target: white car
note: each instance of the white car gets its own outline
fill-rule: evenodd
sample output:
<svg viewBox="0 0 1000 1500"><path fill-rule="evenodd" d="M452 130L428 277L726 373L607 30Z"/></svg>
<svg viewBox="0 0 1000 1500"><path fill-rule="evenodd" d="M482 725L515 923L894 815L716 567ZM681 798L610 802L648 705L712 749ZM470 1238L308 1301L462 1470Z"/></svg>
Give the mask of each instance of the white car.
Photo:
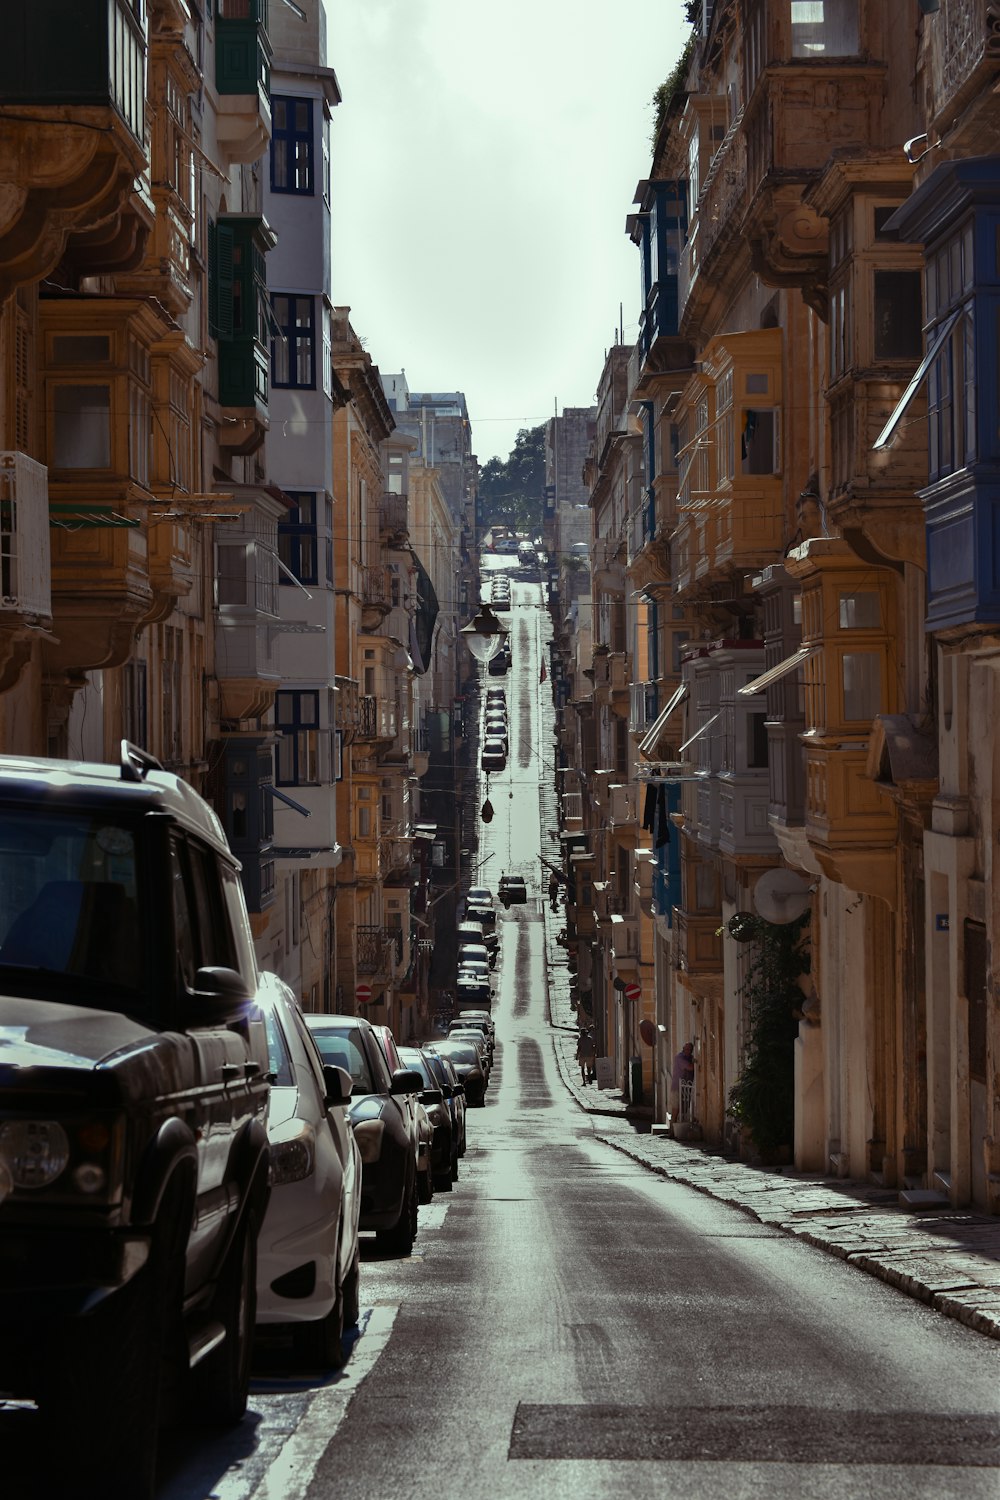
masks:
<svg viewBox="0 0 1000 1500"><path fill-rule="evenodd" d="M267 1130L270 1153L271 1194L258 1240L257 1325L292 1325L295 1353L312 1367L328 1369L341 1365L343 1329L357 1323L359 1312L359 1220L361 1201L361 1159L346 1112L352 1090L352 1076L342 1068L324 1065L290 990L276 979L263 1003L273 1084L270 1093Z"/></svg>

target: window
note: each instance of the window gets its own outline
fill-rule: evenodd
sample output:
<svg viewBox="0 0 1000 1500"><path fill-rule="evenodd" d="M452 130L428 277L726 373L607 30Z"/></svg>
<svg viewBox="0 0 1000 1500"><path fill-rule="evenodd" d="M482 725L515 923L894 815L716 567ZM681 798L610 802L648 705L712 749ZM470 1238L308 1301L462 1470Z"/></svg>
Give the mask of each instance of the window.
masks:
<svg viewBox="0 0 1000 1500"><path fill-rule="evenodd" d="M746 719L746 764L748 769L762 769L768 767L768 737L766 727L766 712L747 714Z"/></svg>
<svg viewBox="0 0 1000 1500"><path fill-rule="evenodd" d="M57 469L108 469L111 463L110 388L107 384L95 385L57 385L53 392L52 466Z"/></svg>
<svg viewBox="0 0 1000 1500"><path fill-rule="evenodd" d="M238 544L218 545L217 587L217 605L244 606L249 604L249 543L243 542Z"/></svg>
<svg viewBox="0 0 1000 1500"><path fill-rule="evenodd" d="M277 693L275 703L275 724L281 735L277 747L276 785L319 785L319 695L317 691L285 691Z"/></svg>
<svg viewBox="0 0 1000 1500"><path fill-rule="evenodd" d="M869 723L879 711L880 695L880 654L876 652L845 653L842 662L842 675L845 721Z"/></svg>
<svg viewBox="0 0 1000 1500"><path fill-rule="evenodd" d="M289 492L296 503L288 512L286 520L278 523L278 555L284 567L302 583L313 584L318 582L317 565L317 529L316 518L317 496L309 493ZM283 576L281 581L287 583L287 578Z"/></svg>
<svg viewBox="0 0 1000 1500"><path fill-rule="evenodd" d="M791 0L792 57L854 57L859 51L858 0Z"/></svg>
<svg viewBox="0 0 1000 1500"><path fill-rule="evenodd" d="M315 389L316 339L313 297L274 294L271 300L275 326L271 342L272 383L275 387Z"/></svg>
<svg viewBox="0 0 1000 1500"><path fill-rule="evenodd" d="M309 195L314 193L313 103L311 99L274 96L272 100L271 186L273 192Z"/></svg>
<svg viewBox="0 0 1000 1500"><path fill-rule="evenodd" d="M125 738L139 747L146 747L148 731L147 720L147 667L145 661L126 662L122 669L122 694L123 728Z"/></svg>
<svg viewBox="0 0 1000 1500"><path fill-rule="evenodd" d="M841 593L839 597L839 626L841 630L866 629L879 629L881 622L881 616L878 593L864 591L855 593Z"/></svg>
<svg viewBox="0 0 1000 1500"><path fill-rule="evenodd" d="M777 459L777 412L773 409L759 409L746 408L742 415L741 446L741 473L745 475L766 475L776 473L779 467Z"/></svg>
<svg viewBox="0 0 1000 1500"><path fill-rule="evenodd" d="M160 758L167 764L180 761L182 750L182 676L183 636L180 629L162 625L160 642L161 736Z"/></svg>
<svg viewBox="0 0 1000 1500"><path fill-rule="evenodd" d="M875 271L874 276L874 355L876 359L898 359L919 360L922 352L922 309L919 270L907 271Z"/></svg>

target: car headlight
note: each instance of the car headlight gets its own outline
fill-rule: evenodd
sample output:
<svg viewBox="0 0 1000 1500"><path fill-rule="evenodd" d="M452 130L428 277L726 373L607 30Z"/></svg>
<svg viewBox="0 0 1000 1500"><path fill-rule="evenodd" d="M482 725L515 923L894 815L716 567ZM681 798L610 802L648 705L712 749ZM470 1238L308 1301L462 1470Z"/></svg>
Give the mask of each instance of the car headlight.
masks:
<svg viewBox="0 0 1000 1500"><path fill-rule="evenodd" d="M305 1179L314 1171L316 1139L314 1128L305 1122L295 1120L290 1123L290 1128L279 1133L276 1139L269 1139L270 1163L270 1181L274 1187Z"/></svg>
<svg viewBox="0 0 1000 1500"><path fill-rule="evenodd" d="M370 1163L379 1160L385 1126L382 1119L359 1121L354 1128L355 1137L362 1163Z"/></svg>
<svg viewBox="0 0 1000 1500"><path fill-rule="evenodd" d="M5 1165L15 1188L35 1189L47 1187L59 1177L67 1166L70 1156L69 1140L61 1124L48 1120L9 1120L0 1125L0 1159Z"/></svg>

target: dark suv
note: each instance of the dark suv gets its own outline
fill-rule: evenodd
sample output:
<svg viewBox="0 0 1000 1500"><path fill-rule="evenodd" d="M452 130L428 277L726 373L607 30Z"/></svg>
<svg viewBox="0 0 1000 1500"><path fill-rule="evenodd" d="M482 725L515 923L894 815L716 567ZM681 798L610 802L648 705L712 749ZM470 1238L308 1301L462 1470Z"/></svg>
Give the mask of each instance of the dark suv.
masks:
<svg viewBox="0 0 1000 1500"><path fill-rule="evenodd" d="M256 1237L268 1195L266 1034L255 1000L260 986L277 982L258 973L239 875L218 818L193 789L124 743L120 767L0 756L0 1392L36 1399L58 1424L73 1471L68 1492L145 1498L153 1492L160 1407L183 1393L202 1422L235 1423L246 1409L255 1308Z"/></svg>

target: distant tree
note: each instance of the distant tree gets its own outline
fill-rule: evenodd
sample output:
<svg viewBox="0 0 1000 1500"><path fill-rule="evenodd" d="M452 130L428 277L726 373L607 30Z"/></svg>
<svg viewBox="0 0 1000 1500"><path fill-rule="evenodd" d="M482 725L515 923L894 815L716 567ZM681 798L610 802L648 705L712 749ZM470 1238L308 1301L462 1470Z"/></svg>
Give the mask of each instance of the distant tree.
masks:
<svg viewBox="0 0 1000 1500"><path fill-rule="evenodd" d="M494 457L484 465L479 476L479 511L484 528L503 523L518 531L539 532L542 523L545 464L545 427L543 423L535 428L518 430L514 447L506 461Z"/></svg>

